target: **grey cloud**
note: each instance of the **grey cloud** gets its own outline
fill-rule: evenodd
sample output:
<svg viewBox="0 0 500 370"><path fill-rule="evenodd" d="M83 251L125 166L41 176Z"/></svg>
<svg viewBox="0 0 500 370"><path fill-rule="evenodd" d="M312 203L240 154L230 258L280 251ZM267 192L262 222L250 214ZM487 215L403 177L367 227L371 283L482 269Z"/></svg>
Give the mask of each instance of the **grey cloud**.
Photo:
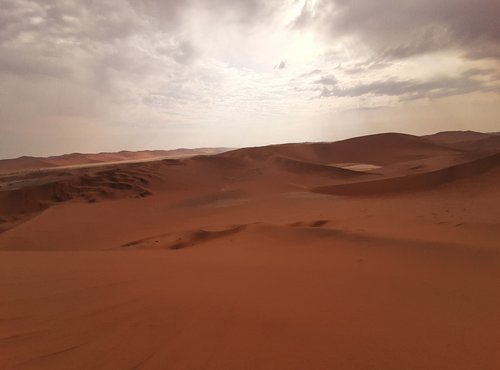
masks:
<svg viewBox="0 0 500 370"><path fill-rule="evenodd" d="M201 0L128 0L134 9L140 14L147 17L149 21L156 27L168 31L180 27L193 9L202 9L218 20L248 25L260 22L266 19L281 7L279 3L262 0L213 0L209 1Z"/></svg>
<svg viewBox="0 0 500 370"><path fill-rule="evenodd" d="M488 57L500 58L500 2L496 0L479 0L475 1L465 0L402 0L395 2L391 0L321 0L316 5L316 22L334 38L350 35L356 35L382 58L404 58L432 51L453 47L463 49L466 56L480 58Z"/></svg>
<svg viewBox="0 0 500 370"><path fill-rule="evenodd" d="M34 1L28 0L12 1L6 0L7 6L0 9L0 73L30 76L40 75L67 78L91 64L93 59L97 59L113 50L120 50L122 44L139 29L139 21L124 1L116 8L116 2L106 1L80 3L73 1Z"/></svg>
<svg viewBox="0 0 500 370"><path fill-rule="evenodd" d="M482 44L482 43L470 45L469 49L466 52L465 56L470 59L474 60L475 59L480 59L491 58L495 59L500 60L500 43L495 43L491 42L487 44Z"/></svg>
<svg viewBox="0 0 500 370"><path fill-rule="evenodd" d="M178 62L182 64L188 64L192 62L196 57L198 55L198 51L197 50L191 42L185 40L185 41L180 42L176 51L176 53L174 53L173 58Z"/></svg>
<svg viewBox="0 0 500 370"><path fill-rule="evenodd" d="M74 0L47 1L21 0L15 1L5 0L6 6L0 9L0 76L14 75L18 77L20 84L34 84L33 78L49 77L72 81L75 89L93 89L110 94L123 95L124 84L133 84L133 80L143 79L152 72L155 64L159 64L155 55L147 53L142 45L145 41L144 35L151 35L147 42L152 46L156 43L155 32L151 32L151 24L124 0L106 0L82 2ZM170 57L178 63L189 64L197 57L198 53L195 47L187 40L176 41L170 51ZM161 61L163 67L170 66L169 62ZM167 2L158 2L166 6Z"/></svg>
<svg viewBox="0 0 500 370"><path fill-rule="evenodd" d="M328 76L324 76L313 82L317 84L328 85L332 86L337 84L338 82L336 78L332 75L326 75Z"/></svg>
<svg viewBox="0 0 500 370"><path fill-rule="evenodd" d="M377 96L395 96L400 97L404 100L412 100L422 98L438 98L450 96L466 94L474 92L493 92L500 93L500 87L490 86L481 81L462 76L457 78L443 77L426 81L418 80L398 80L392 79L356 85L344 88L338 87L329 88L325 85L319 97L323 98L330 97L359 97L368 95Z"/></svg>
<svg viewBox="0 0 500 370"><path fill-rule="evenodd" d="M28 1L4 0L0 9L0 42L13 39L15 37L21 32L35 30L39 27L35 21L34 21L38 16L43 15L43 8L38 4ZM41 21L45 21L42 18Z"/></svg>
<svg viewBox="0 0 500 370"><path fill-rule="evenodd" d="M18 51L14 53L7 49L0 47L0 75L14 75L24 77L46 77L67 78L71 76L71 69L59 61L41 56L33 55L26 51Z"/></svg>
<svg viewBox="0 0 500 370"><path fill-rule="evenodd" d="M356 74L364 73L389 67L391 63L381 60L371 58L371 59L365 61L347 65L340 65L335 68L345 73L353 75Z"/></svg>
<svg viewBox="0 0 500 370"><path fill-rule="evenodd" d="M284 60L282 61L277 65L273 68L276 69L281 70L286 68L287 62L288 61Z"/></svg>
<svg viewBox="0 0 500 370"><path fill-rule="evenodd" d="M63 0L3 0L0 10L0 73L22 75L48 75L66 77L70 75L82 75L81 70L87 68L86 73L94 71L97 76L106 75L114 67L103 63L117 61L121 68L127 68L128 63L134 64L137 57L127 50L129 40L143 37L147 34L164 33L166 38L177 40L163 48L163 52L180 64L191 64L200 54L198 48L188 39L182 36L182 24L190 15L192 9L203 9L216 19L247 24L263 21L279 7L265 0L214 0L210 2L199 0L128 0L109 0L91 1Z"/></svg>
<svg viewBox="0 0 500 370"><path fill-rule="evenodd" d="M175 40L172 44L164 46L158 47L157 51L162 54L170 57L178 63L183 64L189 64L196 60L196 59L200 54L199 50L195 46L191 41L187 40Z"/></svg>
<svg viewBox="0 0 500 370"><path fill-rule="evenodd" d="M139 20L126 1L112 1L108 0L96 2L60 1L41 1L23 0L14 2L7 0L8 7L0 9L0 41L23 43L40 36L39 42L45 44L53 38L71 41L75 43L82 43L90 40L94 41L98 40L109 41L128 37L138 29Z"/></svg>
<svg viewBox="0 0 500 370"><path fill-rule="evenodd" d="M185 0L181 1L169 0L164 1L154 0L128 0L128 1L137 14L145 18L155 27L167 31L174 29L180 26L184 20L184 16L185 10L193 6L195 2L194 0Z"/></svg>
<svg viewBox="0 0 500 370"><path fill-rule="evenodd" d="M316 75L321 73L322 71L319 69L315 69L307 73L302 74L300 77L308 77Z"/></svg>
<svg viewBox="0 0 500 370"><path fill-rule="evenodd" d="M213 0L209 2L201 0L197 0L219 18L221 15L230 21L245 24L252 24L259 23L266 20L283 6L283 4L266 0Z"/></svg>
<svg viewBox="0 0 500 370"><path fill-rule="evenodd" d="M493 76L498 72L496 69L490 68L472 68L463 72L462 75L463 77L468 78L478 76Z"/></svg>

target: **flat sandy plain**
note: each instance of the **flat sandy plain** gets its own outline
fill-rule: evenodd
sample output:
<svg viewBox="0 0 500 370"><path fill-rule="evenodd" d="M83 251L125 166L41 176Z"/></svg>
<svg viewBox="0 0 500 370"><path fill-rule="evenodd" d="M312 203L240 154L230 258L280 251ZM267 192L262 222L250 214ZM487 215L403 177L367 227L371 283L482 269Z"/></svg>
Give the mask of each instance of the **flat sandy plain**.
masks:
<svg viewBox="0 0 500 370"><path fill-rule="evenodd" d="M182 153L183 159L173 153L105 155L39 158L0 161L0 369L88 370L93 369L191 369L490 370L500 369L500 135L469 132L448 132L424 137L389 133L330 143L288 144L226 151Z"/></svg>

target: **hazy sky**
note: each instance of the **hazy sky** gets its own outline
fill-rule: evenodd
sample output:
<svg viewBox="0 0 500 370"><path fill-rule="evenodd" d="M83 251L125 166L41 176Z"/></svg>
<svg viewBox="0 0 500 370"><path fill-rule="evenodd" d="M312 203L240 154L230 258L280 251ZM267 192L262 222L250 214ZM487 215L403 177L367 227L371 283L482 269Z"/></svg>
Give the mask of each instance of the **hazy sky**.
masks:
<svg viewBox="0 0 500 370"><path fill-rule="evenodd" d="M215 146L235 147L284 142L327 141L383 131L394 131L420 134L453 129L500 131L500 1L496 0L198 0L0 0L0 158L28 155L46 155L63 153Z"/></svg>

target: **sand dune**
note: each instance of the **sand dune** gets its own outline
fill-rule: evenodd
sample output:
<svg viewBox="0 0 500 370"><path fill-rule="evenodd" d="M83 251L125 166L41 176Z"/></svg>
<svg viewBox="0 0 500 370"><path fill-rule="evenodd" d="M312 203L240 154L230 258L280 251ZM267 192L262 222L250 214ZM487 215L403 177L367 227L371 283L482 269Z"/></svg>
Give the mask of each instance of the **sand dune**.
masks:
<svg viewBox="0 0 500 370"><path fill-rule="evenodd" d="M303 143L241 149L215 154L149 160L160 153L110 153L91 156L72 155L37 160L39 166L52 166L51 170L21 171L34 163L31 158L10 162L0 179L0 369L76 369L306 369L385 370L389 369L492 370L498 369L500 257L500 147L496 136L472 133L443 133L432 138L389 133L329 143ZM70 166L83 161L102 161L88 166Z"/></svg>
<svg viewBox="0 0 500 370"><path fill-rule="evenodd" d="M367 163L377 165L384 165L410 159L434 156L440 154L453 154L460 153L462 149L432 143L423 138L405 134L389 133L361 137L330 143L310 143L277 145L259 148L246 148L232 151L219 155L229 157L263 159L271 157L276 155L307 162L324 164L350 162Z"/></svg>
<svg viewBox="0 0 500 370"><path fill-rule="evenodd" d="M385 193L403 192L421 190L478 175L493 169L500 167L500 153L469 162L456 165L435 171L386 179L329 186L314 188L313 192L325 193L339 195L379 195Z"/></svg>
<svg viewBox="0 0 500 370"><path fill-rule="evenodd" d="M93 156L106 163L106 167L63 168L59 170L6 174L0 177L0 215L1 219L0 232L16 226L51 207L69 202L80 202L93 203L109 200L129 199L168 194L172 196L174 206L217 207L233 206L246 202L253 197L279 193L308 191L336 195L377 195L387 193L415 191L436 186L462 178L474 176L498 166L499 159L498 154L486 155L471 144L464 146L461 139L474 137L481 148L483 140L490 140L489 152L495 152L498 136L475 133L448 133L433 135L447 142L446 146L431 143L425 138L393 133L374 135L331 143L313 143L274 145L266 147L240 149L215 155L199 155L186 158L169 158L156 161L107 164L109 160L158 155L164 153L154 152L102 154ZM81 161L81 155L73 154L59 157L60 161ZM370 172L348 169L372 166ZM458 140L460 149L448 145Z"/></svg>
<svg viewBox="0 0 500 370"><path fill-rule="evenodd" d="M319 164L302 161L284 157L278 156L273 159L277 165L282 167L286 170L293 172L304 173L323 173L339 177L350 178L362 175L367 173L359 171L355 171L334 166L330 165L330 166Z"/></svg>
<svg viewBox="0 0 500 370"><path fill-rule="evenodd" d="M466 141L455 144L470 151L487 152L497 152L500 145L500 135L492 135L478 140Z"/></svg>
<svg viewBox="0 0 500 370"><path fill-rule="evenodd" d="M139 151L124 151L113 153L105 153L89 154L75 153L48 157L44 158L40 157L32 157L26 156L14 159L8 159L0 160L0 173L9 173L18 171L35 170L62 167L87 165L120 162L148 160L167 158L181 158L199 155L209 155L223 152L229 150L225 148L200 148L198 149L153 150Z"/></svg>
<svg viewBox="0 0 500 370"><path fill-rule="evenodd" d="M465 142L471 142L476 141L498 135L497 133L486 133L471 131L444 131L446 132L441 132L431 135L427 135L422 137L432 142L440 144L446 144L450 145L459 144Z"/></svg>

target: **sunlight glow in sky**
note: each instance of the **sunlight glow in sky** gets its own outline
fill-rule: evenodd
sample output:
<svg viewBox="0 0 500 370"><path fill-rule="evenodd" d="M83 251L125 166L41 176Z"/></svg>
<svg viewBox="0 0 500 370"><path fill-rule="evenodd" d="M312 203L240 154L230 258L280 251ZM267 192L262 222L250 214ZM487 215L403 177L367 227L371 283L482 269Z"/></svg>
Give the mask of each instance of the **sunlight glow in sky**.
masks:
<svg viewBox="0 0 500 370"><path fill-rule="evenodd" d="M0 9L0 158L28 155L47 155L64 153L221 146L236 147L285 142L328 141L384 131L393 131L420 134L449 130L500 131L500 3L495 0L403 0L396 2L388 0L293 0L275 1L253 0L115 0L93 1L60 0L46 1L24 0L3 0Z"/></svg>

